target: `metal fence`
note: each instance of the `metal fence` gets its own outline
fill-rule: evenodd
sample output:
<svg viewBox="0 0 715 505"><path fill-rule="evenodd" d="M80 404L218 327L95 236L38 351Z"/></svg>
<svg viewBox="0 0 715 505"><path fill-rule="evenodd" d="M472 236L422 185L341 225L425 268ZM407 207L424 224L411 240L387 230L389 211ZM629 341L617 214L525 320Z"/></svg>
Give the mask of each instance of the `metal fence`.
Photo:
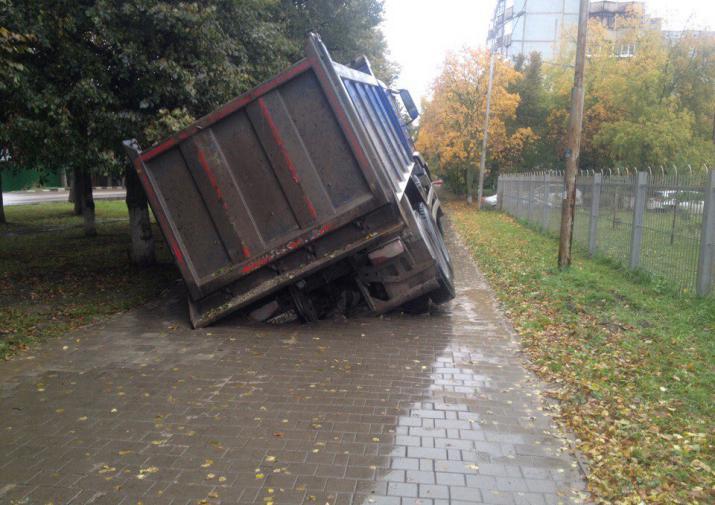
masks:
<svg viewBox="0 0 715 505"><path fill-rule="evenodd" d="M712 294L715 272L715 170L668 174L664 172L584 173L578 176L574 228L574 243L592 255L599 254L616 260L633 269L640 269L671 282L684 292L695 292L702 296ZM556 172L501 175L498 180L498 205L500 209L547 232L559 234L561 205L564 194L563 174Z"/></svg>

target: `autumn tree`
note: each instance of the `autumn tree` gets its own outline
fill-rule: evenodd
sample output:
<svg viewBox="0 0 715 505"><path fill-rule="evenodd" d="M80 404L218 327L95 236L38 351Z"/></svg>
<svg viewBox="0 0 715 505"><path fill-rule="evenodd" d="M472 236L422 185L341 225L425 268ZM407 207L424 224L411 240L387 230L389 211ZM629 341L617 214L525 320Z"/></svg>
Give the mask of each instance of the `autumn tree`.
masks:
<svg viewBox="0 0 715 505"><path fill-rule="evenodd" d="M640 19L619 19L619 37L611 38L600 23L592 20L589 29L589 58L587 62L584 122L581 163L584 168L600 169L612 166L626 166L640 168L686 164L700 165L712 161L715 153L711 140L713 115L715 110L715 42L712 38L683 38L671 44L660 33L643 24ZM571 72L569 65L574 56L566 34L560 54L546 72L545 86L549 108L546 137L559 158L563 153Z"/></svg>
<svg viewBox="0 0 715 505"><path fill-rule="evenodd" d="M466 188L466 170L475 170L479 163L483 133L483 120L485 112L489 61L488 52L478 49L466 49L458 53L449 54L445 60L443 70L433 84L431 100L423 104L423 112L416 146L430 159L437 161L437 171L444 175L451 187L462 193ZM499 163L508 167L519 161L523 149L537 138L529 127L508 128L508 122L515 118L520 99L519 95L508 89L522 77L508 62L498 59L495 63L488 142L488 159L492 167Z"/></svg>
<svg viewBox="0 0 715 505"><path fill-rule="evenodd" d="M514 68L522 74L522 78L515 80L509 87L510 92L518 94L520 98L516 111L515 117L507 122L508 127L513 131L519 128L530 128L536 135L535 140L526 145L519 159L512 164L522 169L528 169L532 170L537 167L552 165L555 160L555 156L547 137L548 130L546 121L549 110L548 95L544 85L544 63L539 52L533 52L527 57L520 54L514 62Z"/></svg>
<svg viewBox="0 0 715 505"><path fill-rule="evenodd" d="M546 115L545 89L543 83L543 61L540 53L535 51L527 57L522 56L514 62L514 69L522 74L522 78L514 80L508 91L518 94L520 98L514 120L516 124L531 128L535 131L543 126Z"/></svg>

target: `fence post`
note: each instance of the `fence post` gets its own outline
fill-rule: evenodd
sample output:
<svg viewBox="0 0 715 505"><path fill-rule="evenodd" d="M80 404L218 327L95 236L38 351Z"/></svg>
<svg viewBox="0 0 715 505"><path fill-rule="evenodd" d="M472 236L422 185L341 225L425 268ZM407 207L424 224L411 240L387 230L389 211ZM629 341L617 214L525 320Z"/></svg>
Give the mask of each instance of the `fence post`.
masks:
<svg viewBox="0 0 715 505"><path fill-rule="evenodd" d="M521 177L515 177L514 184L516 188L516 205L513 214L516 217L520 217L519 213L521 205Z"/></svg>
<svg viewBox="0 0 715 505"><path fill-rule="evenodd" d="M533 198L533 193L534 193L533 189L534 175L529 173L528 178L528 205L527 218L527 222L532 223Z"/></svg>
<svg viewBox="0 0 715 505"><path fill-rule="evenodd" d="M503 175L499 174L497 181L497 210L502 211L503 207L503 186L504 184Z"/></svg>
<svg viewBox="0 0 715 505"><path fill-rule="evenodd" d="M548 231L549 221L549 217L550 217L548 204L549 186L549 176L548 172L545 172L543 178L544 187L543 185L542 210L542 227L544 232Z"/></svg>
<svg viewBox="0 0 715 505"><path fill-rule="evenodd" d="M635 194L632 228L632 235L630 257L630 268L634 269L638 267L640 263L641 249L643 230L643 223L646 204L648 177L648 172L637 172L634 190Z"/></svg>
<svg viewBox="0 0 715 505"><path fill-rule="evenodd" d="M705 187L703 216L701 237L696 286L698 296L706 296L712 292L715 274L713 271L715 267L715 170L710 170Z"/></svg>
<svg viewBox="0 0 715 505"><path fill-rule="evenodd" d="M590 256L595 255L597 248L597 228L600 206L600 200L602 181L602 174L598 173L593 175L591 192L592 194L592 201L589 228L588 248Z"/></svg>

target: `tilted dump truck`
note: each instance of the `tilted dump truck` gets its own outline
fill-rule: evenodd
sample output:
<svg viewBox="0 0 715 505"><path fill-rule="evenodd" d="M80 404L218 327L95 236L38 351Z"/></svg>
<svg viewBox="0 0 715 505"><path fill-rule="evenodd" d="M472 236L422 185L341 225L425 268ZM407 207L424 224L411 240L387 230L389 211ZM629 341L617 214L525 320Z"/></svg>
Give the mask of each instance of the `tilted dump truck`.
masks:
<svg viewBox="0 0 715 505"><path fill-rule="evenodd" d="M338 304L343 310L360 306L378 314L406 305L419 309L431 302L442 303L454 297L450 259L442 237L440 208L426 164L414 150L399 111L399 102L414 117L418 114L408 93L390 90L373 75L367 60L361 57L351 68L334 62L319 37L311 34L305 46L306 57L284 72L225 105L151 148L142 151L134 140L124 143L148 196L148 200L188 290L190 319L194 327L203 327L241 308L263 321L292 310L302 319L310 322L331 313Z"/></svg>

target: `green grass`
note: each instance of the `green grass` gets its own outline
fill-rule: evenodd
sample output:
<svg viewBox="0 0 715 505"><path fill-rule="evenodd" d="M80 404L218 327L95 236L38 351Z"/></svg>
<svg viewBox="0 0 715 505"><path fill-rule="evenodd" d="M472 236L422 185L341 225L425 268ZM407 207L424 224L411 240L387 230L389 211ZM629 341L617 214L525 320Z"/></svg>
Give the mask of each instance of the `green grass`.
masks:
<svg viewBox="0 0 715 505"><path fill-rule="evenodd" d="M644 231L641 246L640 267L642 271L671 284L685 295L694 293L699 250L699 239L702 232L702 216L690 214L680 211L675 215L675 231L672 237L673 224L673 212L663 212L647 211L644 216ZM618 210L614 215L611 209L602 209L597 226L597 251L599 255L625 264L629 264L630 254L633 211ZM590 222L590 209L577 208L574 226L574 240L577 246L585 250L588 246L588 238ZM549 233L558 233L560 214L560 208L551 210ZM532 216L532 220L538 225L542 218L539 208Z"/></svg>
<svg viewBox="0 0 715 505"><path fill-rule="evenodd" d="M158 265L148 269L140 269L132 265L128 257L129 238L126 206L123 201L97 201L96 208L98 237L84 238L81 217L73 215L71 204L57 203L10 207L6 208L8 224L0 225L0 357L7 357L39 341L62 334L75 328L140 304L156 296L178 275L156 228Z"/></svg>
<svg viewBox="0 0 715 505"><path fill-rule="evenodd" d="M5 207L5 212L8 223L0 228L0 235L17 230L30 231L40 231L46 228L81 226L83 222L82 216L77 216L72 212L73 204L62 202L52 202L52 203L29 205L11 206ZM122 200L97 200L95 209L97 222L120 220L128 220L126 203Z"/></svg>
<svg viewBox="0 0 715 505"><path fill-rule="evenodd" d="M589 260L577 253L571 270L560 272L556 269L557 240L527 228L504 214L476 211L457 203L448 205L454 223L495 290L520 335L535 371L558 386L553 394L561 400L560 421L578 436L578 447L589 461L589 488L599 500L622 503L709 503L715 486L714 426L715 412L715 300L683 296L642 275L615 266L613 262Z"/></svg>
<svg viewBox="0 0 715 505"><path fill-rule="evenodd" d="M699 239L702 232L702 216L678 212L675 217L675 225L673 229L673 212L648 212L644 216L644 231L642 240L640 261L641 269L670 281L686 294L694 291L699 250ZM632 212L619 212L615 216L606 214L600 216L598 225L600 237L600 254L618 258L627 263L630 250Z"/></svg>

